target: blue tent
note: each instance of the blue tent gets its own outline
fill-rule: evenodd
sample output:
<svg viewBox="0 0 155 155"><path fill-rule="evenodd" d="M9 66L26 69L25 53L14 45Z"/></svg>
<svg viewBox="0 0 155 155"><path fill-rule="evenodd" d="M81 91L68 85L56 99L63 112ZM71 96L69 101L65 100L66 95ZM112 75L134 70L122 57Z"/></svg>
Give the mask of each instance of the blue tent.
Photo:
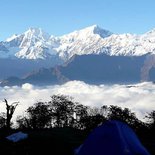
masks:
<svg viewBox="0 0 155 155"><path fill-rule="evenodd" d="M144 147L140 142L133 130L126 124L122 122L118 121L107 121L102 125L93 130L92 132L81 146L76 150L76 155L150 155Z"/></svg>

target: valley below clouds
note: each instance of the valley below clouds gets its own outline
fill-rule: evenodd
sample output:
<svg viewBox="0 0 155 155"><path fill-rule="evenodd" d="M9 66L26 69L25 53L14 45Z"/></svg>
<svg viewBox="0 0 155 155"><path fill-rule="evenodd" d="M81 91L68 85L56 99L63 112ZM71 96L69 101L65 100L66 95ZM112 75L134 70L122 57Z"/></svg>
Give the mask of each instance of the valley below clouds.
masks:
<svg viewBox="0 0 155 155"><path fill-rule="evenodd" d="M74 98L74 101L76 101L82 104L94 107L100 107L103 105L115 105L119 106L123 108L125 107L129 108L134 112L136 112L137 117L143 120L144 120L144 116L149 112L153 110L155 110L155 84L154 84L150 82L140 83L128 85L90 85L85 83L81 81L71 81L61 85L55 85L44 87L37 87L27 83L22 85L21 87L17 86L7 87L8 86L2 87L0 87L0 112L5 112L5 104L3 101L5 97L9 102L10 103L17 101L20 101L19 105L16 110L14 115L14 119L19 115L24 115L25 110L30 106L31 106L38 101L48 101L50 100L50 96L57 94L61 94L68 95Z"/></svg>

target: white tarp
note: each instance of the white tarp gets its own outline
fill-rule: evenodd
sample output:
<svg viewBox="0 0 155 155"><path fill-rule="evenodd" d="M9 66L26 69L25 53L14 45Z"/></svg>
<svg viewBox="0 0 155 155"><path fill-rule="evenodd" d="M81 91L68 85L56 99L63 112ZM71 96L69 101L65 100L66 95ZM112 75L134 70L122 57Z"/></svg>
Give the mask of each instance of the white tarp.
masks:
<svg viewBox="0 0 155 155"><path fill-rule="evenodd" d="M6 137L6 139L7 139L13 142L17 142L21 140L26 139L28 136L29 135L22 132L18 132L13 134L12 134Z"/></svg>

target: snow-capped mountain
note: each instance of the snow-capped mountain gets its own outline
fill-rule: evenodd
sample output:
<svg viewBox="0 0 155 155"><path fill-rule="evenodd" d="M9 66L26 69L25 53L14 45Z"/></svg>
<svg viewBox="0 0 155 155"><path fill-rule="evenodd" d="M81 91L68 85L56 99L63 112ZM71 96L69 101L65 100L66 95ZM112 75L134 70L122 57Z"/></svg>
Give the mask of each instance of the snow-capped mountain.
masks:
<svg viewBox="0 0 155 155"><path fill-rule="evenodd" d="M92 25L94 26L88 27L87 28L77 31L75 31L69 34L65 35L61 37L60 38L60 45L56 50L59 54L60 57L68 59L69 58L76 54L76 55L91 54L97 54L101 53L100 49L101 47L102 41L103 43L104 38L109 37L112 33L108 31L103 29L96 25Z"/></svg>
<svg viewBox="0 0 155 155"><path fill-rule="evenodd" d="M5 41L0 42L0 58L9 58L32 59L51 59L54 61L55 58L59 58L64 61L70 59L73 55L96 54L100 54L104 53L109 55L134 56L140 56L149 53L155 53L155 29L146 33L141 35L129 34L114 34L109 31L103 29L96 25L94 25L84 29L73 32L59 37L51 36L40 29L35 28L31 28L23 34L19 35L14 35Z"/></svg>
<svg viewBox="0 0 155 155"><path fill-rule="evenodd" d="M6 58L10 57L14 57L25 59L47 59L51 57L52 56L56 55L55 51L50 47L52 47L51 43L49 44L48 40L50 39L50 35L49 35L41 30L39 27L39 29L35 28L30 28L29 30L24 33L20 35L14 35L6 40L6 41L0 43L0 57Z"/></svg>

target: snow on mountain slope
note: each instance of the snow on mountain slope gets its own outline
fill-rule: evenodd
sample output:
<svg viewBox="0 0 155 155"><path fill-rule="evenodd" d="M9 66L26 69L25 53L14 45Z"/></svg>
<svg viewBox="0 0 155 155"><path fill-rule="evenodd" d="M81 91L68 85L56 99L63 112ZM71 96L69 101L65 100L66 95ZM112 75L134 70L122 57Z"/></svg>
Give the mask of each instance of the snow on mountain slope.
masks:
<svg viewBox="0 0 155 155"><path fill-rule="evenodd" d="M146 34L140 35L125 34L117 35L112 35L104 40L104 47L108 48L109 55L123 55L134 56L132 55L138 56L143 55L149 53L155 54L155 33L150 35L150 34L148 31Z"/></svg>
<svg viewBox="0 0 155 155"><path fill-rule="evenodd" d="M6 40L5 42L1 42L0 45L0 55L2 58L4 54L6 58L7 57L14 57L28 59L46 59L56 54L54 50L50 47L52 46L50 42L50 45L48 41L50 39L50 35L44 32L40 29L34 28L30 28L29 30L24 33L20 35L14 35ZM4 48L1 48L1 44L7 49L5 51Z"/></svg>
<svg viewBox="0 0 155 155"><path fill-rule="evenodd" d="M88 54L99 54L104 53L110 55L114 55L119 56L117 55L130 56L140 56L149 53L155 53L155 30L146 33L142 35L128 34L130 33L124 34L112 34L111 32L104 30L99 27L95 25L79 31L76 31L67 35L60 37L61 41L61 46L56 49L59 54L62 58L69 58L73 56L75 54L79 55Z"/></svg>
<svg viewBox="0 0 155 155"><path fill-rule="evenodd" d="M48 43L48 41L50 37L51 36L47 34L40 29L32 28L30 28L27 32L26 31L19 47L21 50L14 55L18 57L18 58L33 59L46 59L52 57L50 56L57 54L52 50L51 46L52 45Z"/></svg>
<svg viewBox="0 0 155 155"><path fill-rule="evenodd" d="M5 58L12 57L10 58L31 59L48 59L58 57L63 60L67 60L77 53L77 55L90 54L98 54L105 53L109 55L138 56L143 55L147 53L151 53L155 54L155 29L146 33L142 35L128 34L113 34L108 31L103 29L96 25L94 25L84 29L73 32L59 37L51 36L40 29L35 28L31 28L23 34L19 35L14 35L6 40L7 41L0 42L0 58Z"/></svg>
<svg viewBox="0 0 155 155"><path fill-rule="evenodd" d="M61 44L56 50L59 54L60 57L65 58L67 59L71 57L75 54L79 55L88 54L99 54L100 52L101 45L104 39L105 38L111 35L112 33L106 30L101 29L101 28L96 25L93 25L93 26L85 28L85 29L79 31L75 31L69 34L65 35L61 37L60 38L60 44Z"/></svg>

